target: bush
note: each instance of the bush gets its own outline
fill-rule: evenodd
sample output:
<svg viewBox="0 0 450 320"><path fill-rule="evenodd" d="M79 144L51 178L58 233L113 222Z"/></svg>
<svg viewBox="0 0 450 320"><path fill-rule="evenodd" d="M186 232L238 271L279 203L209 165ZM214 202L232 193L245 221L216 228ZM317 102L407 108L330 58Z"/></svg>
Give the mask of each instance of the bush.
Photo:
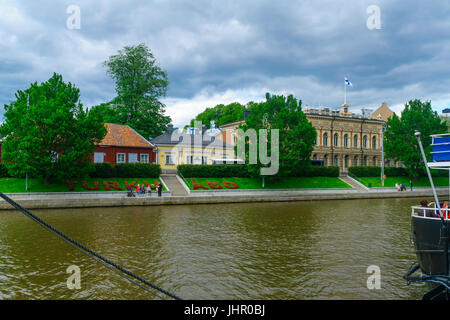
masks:
<svg viewBox="0 0 450 320"><path fill-rule="evenodd" d="M142 163L130 163L118 164L114 166L109 163L97 163L93 165L95 169L89 174L93 178L127 178L131 177L142 178L156 178L160 176L161 172L160 165L156 164Z"/></svg>
<svg viewBox="0 0 450 320"><path fill-rule="evenodd" d="M248 166L244 164L222 164L218 165L178 165L178 171L184 178L214 178L237 177L249 177L251 176L248 170ZM290 177L311 177L315 176L338 177L339 175L339 167L307 166L297 166L291 170L294 171L289 174Z"/></svg>
<svg viewBox="0 0 450 320"><path fill-rule="evenodd" d="M371 166L353 166L348 168L348 173L357 177L374 177L381 176L381 167Z"/></svg>
<svg viewBox="0 0 450 320"><path fill-rule="evenodd" d="M0 178L7 177L9 177L10 176L6 167L3 163L0 163Z"/></svg>
<svg viewBox="0 0 450 320"><path fill-rule="evenodd" d="M137 177L135 178L143 177L141 178L148 177L159 177L161 173L161 169L159 164L139 163L124 163L122 164L117 164L114 168L116 172L116 177L124 178L129 177Z"/></svg>
<svg viewBox="0 0 450 320"><path fill-rule="evenodd" d="M97 163L93 164L94 169L88 174L93 178L111 178L116 176L114 167L110 164L110 163L107 162L103 163Z"/></svg>
<svg viewBox="0 0 450 320"><path fill-rule="evenodd" d="M361 166L349 167L348 173L357 177L376 177L381 176L381 167L374 167L366 166L368 167ZM386 177L399 177L403 176L408 178L409 176L407 169L402 167L385 167L384 170ZM445 170L430 170L433 177L447 177L449 173ZM421 168L417 170L418 176L423 177L427 177L426 169Z"/></svg>
<svg viewBox="0 0 450 320"><path fill-rule="evenodd" d="M217 165L178 165L177 170L183 177L188 178L192 178L213 177L217 178L224 177L250 177L248 170L247 165L243 164L219 164Z"/></svg>

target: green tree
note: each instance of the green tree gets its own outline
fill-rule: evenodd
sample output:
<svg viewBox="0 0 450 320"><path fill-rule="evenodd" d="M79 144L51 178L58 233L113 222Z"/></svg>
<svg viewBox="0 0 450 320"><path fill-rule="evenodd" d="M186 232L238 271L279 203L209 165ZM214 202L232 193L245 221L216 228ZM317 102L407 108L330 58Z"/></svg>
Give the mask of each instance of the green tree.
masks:
<svg viewBox="0 0 450 320"><path fill-rule="evenodd" d="M291 175L299 166L308 164L313 150L316 137L316 131L301 109L301 100L297 101L291 94L287 97L267 94L265 102L254 104L252 106L250 115L246 118L245 122L238 127L245 132L250 129L255 129L257 136L257 141L267 141L268 154L272 153L271 146L271 130L275 129L279 129L279 168L278 173L273 177L287 176ZM258 164L250 166L249 170L253 176L259 176L261 167L268 167L258 161ZM246 147L246 163L249 163L251 146ZM267 129L267 137L261 135L259 129ZM257 143L248 139L247 143ZM259 142L257 148L259 155ZM244 139L240 135L239 139Z"/></svg>
<svg viewBox="0 0 450 320"><path fill-rule="evenodd" d="M417 131L421 132L421 139L427 159L430 160L431 148L431 139L430 135L443 133L447 132L447 126L439 117L436 111L432 110L430 101L422 102L416 99L408 102L401 114L400 118L395 114L386 122L386 131L384 135L384 149L386 153L386 157L398 161L402 161L406 168L410 176L414 178L418 176L418 169L423 168L423 162L417 139L414 133Z"/></svg>
<svg viewBox="0 0 450 320"><path fill-rule="evenodd" d="M4 122L0 128L0 134L2 138L2 159L10 174L14 176L22 176L26 174L43 177L45 183L49 184L52 178L67 178L85 174L89 168L91 155L97 144L102 140L106 133L106 129L98 117L84 110L79 100L79 89L70 83L64 83L61 75L54 74L49 80L40 84L34 83L24 91L19 90L15 95L16 100L5 106Z"/></svg>
<svg viewBox="0 0 450 320"><path fill-rule="evenodd" d="M205 125L207 129L210 129L210 122L214 121L217 126L227 123L243 120L243 112L246 108L245 106L237 102L226 105L220 104L212 108L207 108L193 119L192 119L190 124L193 128L194 124L194 121L201 121Z"/></svg>
<svg viewBox="0 0 450 320"><path fill-rule="evenodd" d="M117 96L113 101L109 103L111 114L103 115L110 121L120 124L125 124L130 126L146 138L154 137L163 133L168 125L171 121L170 117L164 115L165 106L157 99L166 95L169 82L167 72L159 66L149 48L144 44L140 44L136 46L126 46L115 55L111 56L103 65L107 68L107 72L115 82Z"/></svg>

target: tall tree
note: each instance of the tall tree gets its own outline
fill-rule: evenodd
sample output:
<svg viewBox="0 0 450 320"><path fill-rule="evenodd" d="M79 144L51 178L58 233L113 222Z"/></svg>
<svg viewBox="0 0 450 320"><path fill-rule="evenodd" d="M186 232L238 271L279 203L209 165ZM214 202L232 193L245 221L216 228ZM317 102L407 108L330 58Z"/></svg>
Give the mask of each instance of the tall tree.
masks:
<svg viewBox="0 0 450 320"><path fill-rule="evenodd" d="M405 107L401 114L401 119L395 114L386 122L387 127L384 137L384 149L386 153L386 157L398 161L402 161L411 177L417 177L419 168L423 167L421 153L418 144L417 139L414 134L417 131L421 132L421 139L427 159L430 160L431 148L431 139L430 135L443 133L447 132L447 126L440 118L437 112L432 110L431 101L423 102L417 99L412 100L405 104Z"/></svg>
<svg viewBox="0 0 450 320"><path fill-rule="evenodd" d="M117 123L129 125L146 138L154 137L163 133L167 126L171 121L170 117L164 115L165 109L165 105L158 100L161 97L165 96L169 84L167 72L159 66L149 48L144 44L140 44L136 46L126 46L115 55L111 56L103 65L107 68L107 72L115 82L116 88L117 96L113 101L109 103L114 114L113 120Z"/></svg>
<svg viewBox="0 0 450 320"><path fill-rule="evenodd" d="M209 130L210 126L210 122L214 121L217 126L227 123L232 122L239 121L243 120L243 111L250 108L254 104L252 101L245 106L237 102L235 102L227 105L221 104L215 106L211 108L207 108L196 116L195 119L192 119L190 125L194 127L194 121L201 121Z"/></svg>
<svg viewBox="0 0 450 320"><path fill-rule="evenodd" d="M257 148L259 154L260 143L267 143L267 154L278 151L271 149L271 131L275 129L279 129L279 169L275 177L284 176L289 176L300 165L304 165L308 164L312 152L316 137L316 131L301 109L301 100L297 101L291 94L287 97L267 94L265 102L253 104L250 115L245 120L245 122L238 127L245 132L250 129L254 129L257 136L257 141L247 141L248 144L257 143ZM269 167L259 161L257 165L251 165L249 169L254 176L259 176L261 167ZM246 149L246 162L249 163L251 146ZM267 137L261 134L260 129L267 129ZM241 142L243 138L241 135L239 138Z"/></svg>
<svg viewBox="0 0 450 320"><path fill-rule="evenodd" d="M63 80L61 75L54 74L49 80L40 84L34 83L27 89L23 91L19 90L15 95L16 100L5 106L5 121L0 128L0 134L2 138L2 154L3 162L11 175L22 176L27 173L44 178L45 183L49 184L52 178L65 178L83 175L88 170L91 154L106 134L106 130L98 117L84 110L79 100L79 89L70 83L66 84Z"/></svg>

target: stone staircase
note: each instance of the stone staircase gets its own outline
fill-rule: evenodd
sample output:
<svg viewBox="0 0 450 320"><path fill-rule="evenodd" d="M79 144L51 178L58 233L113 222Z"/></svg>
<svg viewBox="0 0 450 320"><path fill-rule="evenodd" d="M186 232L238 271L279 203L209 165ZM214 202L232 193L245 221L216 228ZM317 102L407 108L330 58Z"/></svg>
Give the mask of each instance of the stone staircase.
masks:
<svg viewBox="0 0 450 320"><path fill-rule="evenodd" d="M162 179L170 191L172 196L187 196L188 194L184 187L183 186L178 179L176 174L161 174L160 178Z"/></svg>
<svg viewBox="0 0 450 320"><path fill-rule="evenodd" d="M359 192L368 192L371 190L365 186L351 177L347 175L341 175L339 178L354 188Z"/></svg>

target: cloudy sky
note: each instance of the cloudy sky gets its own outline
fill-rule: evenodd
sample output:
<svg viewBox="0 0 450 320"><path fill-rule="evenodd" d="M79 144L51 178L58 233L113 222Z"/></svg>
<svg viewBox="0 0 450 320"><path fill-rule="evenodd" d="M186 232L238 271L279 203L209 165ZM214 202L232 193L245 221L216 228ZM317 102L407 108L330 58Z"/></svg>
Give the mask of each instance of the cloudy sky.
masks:
<svg viewBox="0 0 450 320"><path fill-rule="evenodd" d="M434 1L323 0L301 1L230 0L224 1L203 0L185 1L158 0L22 1L0 0L0 105L11 102L17 89L26 89L32 81L46 81L55 72L61 73L66 81L73 82L81 91L82 104L87 107L108 101L115 96L114 83L107 76L102 62L126 45L147 44L162 68L167 70L170 83L167 95L162 101L166 104L166 113L171 116L175 125L183 125L204 109L220 103L259 101L264 99L265 92L291 94L302 100L303 105L338 107L344 102L344 76L354 84L348 91L348 102L356 113L362 108L376 108L384 101L397 112L401 110L403 104L411 99L431 100L434 108L439 111L450 106L450 1ZM75 22L69 9L72 4L80 8L80 29L68 28Z"/></svg>

